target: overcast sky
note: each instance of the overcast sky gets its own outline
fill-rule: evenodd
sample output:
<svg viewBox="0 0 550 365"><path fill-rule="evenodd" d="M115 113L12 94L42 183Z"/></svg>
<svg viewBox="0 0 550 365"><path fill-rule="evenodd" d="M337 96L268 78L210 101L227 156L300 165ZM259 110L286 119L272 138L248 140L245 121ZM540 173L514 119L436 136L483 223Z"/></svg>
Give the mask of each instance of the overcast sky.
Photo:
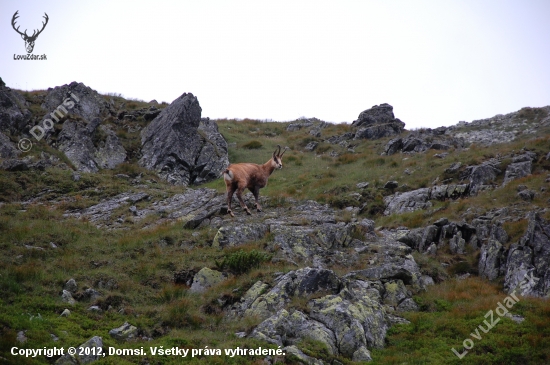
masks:
<svg viewBox="0 0 550 365"><path fill-rule="evenodd" d="M250 118L286 121L305 116L332 122L352 122L364 110L382 103L392 104L395 116L406 123L406 128L435 127L490 117L514 111L526 106L537 107L550 105L550 0L445 0L263 1L163 1L21 1L1 0L0 5L0 76L8 86L24 90L43 89L78 81L102 93L121 93L124 97L171 102L186 91L198 96L204 118ZM24 42L11 26L12 15L18 10L20 30L28 29L28 35L42 25L44 11L49 15L49 23L37 39L33 54L48 56L46 61L14 61L14 55L26 54Z"/></svg>

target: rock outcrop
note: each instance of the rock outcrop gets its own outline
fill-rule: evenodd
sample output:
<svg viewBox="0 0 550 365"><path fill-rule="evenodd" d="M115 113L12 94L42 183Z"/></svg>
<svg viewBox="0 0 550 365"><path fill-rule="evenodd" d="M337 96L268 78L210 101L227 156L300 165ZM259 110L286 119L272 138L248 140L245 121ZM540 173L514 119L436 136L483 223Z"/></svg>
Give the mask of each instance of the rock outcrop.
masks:
<svg viewBox="0 0 550 365"><path fill-rule="evenodd" d="M110 115L114 115L114 111L109 103L96 91L87 86L82 83L72 82L72 83L53 88L49 88L44 102L41 106L43 110L47 113L42 119L53 119L52 112L59 119L61 115L69 112L73 115L77 115L86 121L91 121L97 118L103 119ZM74 105L63 104L66 99L70 99Z"/></svg>
<svg viewBox="0 0 550 365"><path fill-rule="evenodd" d="M511 245L507 253L505 278L504 287L508 292L516 291L522 295L526 295L546 298L550 297L550 222L543 219L535 211L529 214L529 221L527 231L520 241Z"/></svg>
<svg viewBox="0 0 550 365"><path fill-rule="evenodd" d="M8 137L0 131L0 158L13 158L18 156L22 152L17 149L17 148L14 143L12 143Z"/></svg>
<svg viewBox="0 0 550 365"><path fill-rule="evenodd" d="M203 188L199 189L189 189L183 193L174 195L161 200L153 201L144 209L136 210L132 214L132 220L138 222L153 213L165 218L156 219L154 224L159 224L171 220L179 221L185 228L195 228L202 224L210 224L210 218L222 211L225 206L225 195L219 194L213 189ZM143 200L150 200L149 194L142 192L135 193L123 193L82 210L66 212L65 217L83 218L87 219L99 228L120 228L127 215L113 215L118 208L126 206L130 212L131 206Z"/></svg>
<svg viewBox="0 0 550 365"><path fill-rule="evenodd" d="M215 122L204 121L201 127L201 108L197 98L191 94L184 93L158 115L141 133L142 150L142 157L139 162L142 166L154 171L162 178L172 184L185 185L209 181L220 176L221 172L229 165L227 153L227 144L217 130Z"/></svg>
<svg viewBox="0 0 550 365"><path fill-rule="evenodd" d="M28 108L28 104L23 96L19 93L5 86L2 81L0 88L0 131L6 133L13 134L17 134L23 131L30 120L32 115Z"/></svg>
<svg viewBox="0 0 550 365"><path fill-rule="evenodd" d="M461 138L456 138L446 133L447 128L443 127L435 129L429 129L429 128L411 132L410 134L404 137L397 137L389 141L385 146L384 151L386 155L391 155L398 152L410 153L413 152L424 152L428 150L449 150L452 148L465 148L465 141Z"/></svg>
<svg viewBox="0 0 550 365"><path fill-rule="evenodd" d="M69 119L65 121L57 140L57 144L60 151L64 152L65 154L78 171L87 172L96 172L100 169L112 169L126 160L126 152L115 133L107 127L99 124L101 123L100 118L96 118L87 123L85 121ZM103 136L95 146L94 139L98 134Z"/></svg>
<svg viewBox="0 0 550 365"><path fill-rule="evenodd" d="M394 117L393 108L391 105L385 103L380 105L376 105L360 113L358 119L353 122L352 125L357 128L354 138L357 139L377 139L400 134L404 129L405 123Z"/></svg>
<svg viewBox="0 0 550 365"><path fill-rule="evenodd" d="M550 126L550 106L539 108L524 108L518 111L504 115L500 114L490 118L472 121L471 123L461 122L454 126L448 127L448 132L457 138L462 138L468 143L473 143L487 146L498 143L505 143L510 142L523 135L534 135L539 132L540 128L546 126Z"/></svg>

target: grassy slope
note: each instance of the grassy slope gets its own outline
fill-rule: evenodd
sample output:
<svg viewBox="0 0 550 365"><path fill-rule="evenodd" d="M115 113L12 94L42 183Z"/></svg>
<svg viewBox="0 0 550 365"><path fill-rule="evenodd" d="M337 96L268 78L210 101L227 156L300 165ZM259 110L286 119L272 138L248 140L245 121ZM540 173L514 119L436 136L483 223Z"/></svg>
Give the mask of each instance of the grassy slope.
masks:
<svg viewBox="0 0 550 365"><path fill-rule="evenodd" d="M235 332L248 330L258 323L253 319L237 322L225 321L217 300L221 293L227 300L236 300L257 280L271 281L273 272L292 269L271 263L237 276L205 294L189 294L185 287L172 283L174 272L207 266L214 268L227 253L208 247L216 231L208 229L192 231L168 224L152 229L142 229L148 222L135 225L126 221L128 230L113 232L99 230L87 222L62 219L64 210L91 206L103 198L134 189L129 182L112 178L118 172L134 177L141 173L150 194L158 197L182 191L181 187L168 186L136 166L134 156L129 164L125 164L114 171L103 171L97 174L83 174L79 182L72 181L70 171L51 169L44 172L0 172L0 227L0 357L16 363L40 364L44 359L14 358L6 353L13 346L30 348L77 345L95 335L102 336L106 346L127 347L153 346L199 348L265 347L265 343L233 336ZM513 182L506 187L454 202L439 202L432 211L385 217L379 216L383 195L388 194L381 187L387 180L398 180L403 190L430 186L437 177L457 180L457 176L445 176L443 171L454 161L471 164L527 146L543 155L550 149L549 133L539 139L486 148L475 147L459 152L454 151L445 159L434 158L434 152L412 155L379 156L386 140L356 142L354 154L342 147L321 142L316 153L302 152L302 147L314 139L307 130L287 132L285 123L224 120L218 121L220 131L230 143L230 161L264 163L278 144L291 147L285 154L283 170L276 171L261 194L274 199L289 197L322 201L338 207L367 204L364 216L375 218L378 226L395 227L399 226L418 227L444 216L454 220L469 219L489 209L509 206L529 210L529 206L516 196L517 186L522 183L537 191L544 186L549 167L547 161L539 158L532 176ZM550 363L550 306L547 300L522 299L512 311L527 317L525 322L517 325L506 318L480 340L461 363L452 353L451 346L461 351L463 341L483 320L483 315L504 298L500 283L491 283L474 278L463 281L450 279L415 297L424 311L404 315L412 324L396 326L390 330L387 348L372 351L375 364L403 364L478 363L483 364ZM105 311L100 314L87 311L89 304L79 303L71 308L71 317L60 319L59 314L68 306L59 300L63 284L70 278L75 278L81 290L112 281L99 303ZM153 341L117 344L107 332L127 321L137 326ZM442 249L437 259L450 263L448 273L440 273L441 277L455 273L462 260L461 269L475 273L476 253L455 257ZM139 132L130 132L116 121L111 121L126 146L135 146ZM526 221L521 220L504 225L513 243L522 235ZM96 364L138 364L139 358L117 356L104 358ZM211 358L208 363L252 363L261 357ZM324 137L349 131L349 125L333 125L322 131ZM549 191L538 193L533 204L543 208L550 197ZM434 270L433 260L416 255L425 273ZM15 333L27 329L28 342L23 347L15 342ZM181 358L150 358L151 363L181 363ZM42 142L31 153L56 152ZM20 202L38 194L40 198L24 210ZM217 180L206 185L224 192L223 181ZM361 181L371 182L368 189L360 191L354 186ZM263 146L258 149L246 148L250 141L258 141ZM312 344L310 354L319 356L323 351ZM263 241L244 248L262 250ZM332 149L341 155L333 158L327 155ZM55 344L49 334L55 334L60 340ZM414 172L410 175L404 174L405 168ZM24 245L45 248L29 249ZM201 359L184 359L192 363ZM55 200L55 205L42 203ZM53 241L59 248L50 248Z"/></svg>

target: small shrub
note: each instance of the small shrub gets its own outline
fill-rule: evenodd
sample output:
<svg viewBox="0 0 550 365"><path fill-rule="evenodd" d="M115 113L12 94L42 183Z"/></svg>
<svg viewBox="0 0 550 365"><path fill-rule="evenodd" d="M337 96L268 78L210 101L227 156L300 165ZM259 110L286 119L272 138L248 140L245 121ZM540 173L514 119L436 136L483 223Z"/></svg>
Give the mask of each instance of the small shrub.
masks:
<svg viewBox="0 0 550 365"><path fill-rule="evenodd" d="M237 251L226 255L221 263L216 261L216 265L221 271L226 269L238 275L245 273L255 268L259 267L261 263L271 260L271 255L255 250L247 251L241 250Z"/></svg>
<svg viewBox="0 0 550 365"><path fill-rule="evenodd" d="M248 142L241 146L244 148L247 149L259 149L263 147L262 143L256 140L253 140Z"/></svg>
<svg viewBox="0 0 550 365"><path fill-rule="evenodd" d="M472 265L468 262L466 261L462 261L454 264L450 266L448 270L451 275L456 275L468 273L472 273L473 269Z"/></svg>

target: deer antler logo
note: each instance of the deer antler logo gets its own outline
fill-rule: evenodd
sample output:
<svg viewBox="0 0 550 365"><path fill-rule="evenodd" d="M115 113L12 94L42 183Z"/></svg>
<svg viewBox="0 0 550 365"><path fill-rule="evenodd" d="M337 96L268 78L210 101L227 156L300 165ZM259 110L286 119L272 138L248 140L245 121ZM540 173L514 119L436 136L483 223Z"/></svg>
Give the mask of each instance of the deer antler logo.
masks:
<svg viewBox="0 0 550 365"><path fill-rule="evenodd" d="M18 25L16 29L16 20L19 16L18 15L18 11L12 16L12 26L15 31L20 34L24 41L25 41L25 45L27 53L32 53L36 39L38 36L44 29L47 24L49 19L47 13L44 14L45 22L43 22L42 30L34 30L32 36L27 35L27 29L23 34L19 29Z"/></svg>

